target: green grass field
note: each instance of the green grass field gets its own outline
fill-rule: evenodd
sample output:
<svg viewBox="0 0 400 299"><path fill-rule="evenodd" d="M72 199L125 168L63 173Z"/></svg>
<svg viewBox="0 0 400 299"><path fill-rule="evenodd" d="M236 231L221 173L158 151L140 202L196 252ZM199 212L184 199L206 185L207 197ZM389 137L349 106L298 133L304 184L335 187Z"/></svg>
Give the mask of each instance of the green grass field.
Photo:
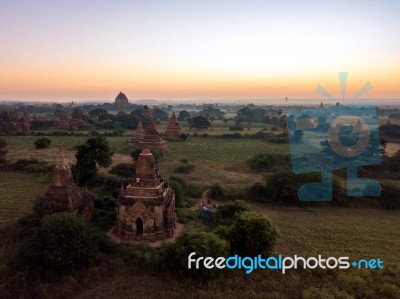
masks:
<svg viewBox="0 0 400 299"><path fill-rule="evenodd" d="M382 258L385 262L385 266L397 267L400 262L400 211L388 211L376 209L361 209L334 207L329 206L317 208L310 208L288 207L256 203L251 203L253 209L267 215L277 224L281 231L281 237L275 252L283 252L287 254L302 254L306 256L314 256L321 254L328 256L348 256L355 259L362 258Z"/></svg>
<svg viewBox="0 0 400 299"><path fill-rule="evenodd" d="M46 175L31 174L15 172L8 172L0 171L0 225L18 218L27 214L31 211L33 201L38 196L44 194L50 183L50 177Z"/></svg>

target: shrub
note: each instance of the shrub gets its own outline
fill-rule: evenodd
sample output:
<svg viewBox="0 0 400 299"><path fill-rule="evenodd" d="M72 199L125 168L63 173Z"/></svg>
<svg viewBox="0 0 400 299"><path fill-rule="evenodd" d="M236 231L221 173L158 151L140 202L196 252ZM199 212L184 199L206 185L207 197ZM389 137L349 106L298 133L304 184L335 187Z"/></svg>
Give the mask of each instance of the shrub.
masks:
<svg viewBox="0 0 400 299"><path fill-rule="evenodd" d="M269 129L272 131L278 131L279 130L278 126L274 125Z"/></svg>
<svg viewBox="0 0 400 299"><path fill-rule="evenodd" d="M187 174L193 171L195 167L195 165L191 164L185 164L187 165L182 165L177 167L174 171L174 173L182 173Z"/></svg>
<svg viewBox="0 0 400 299"><path fill-rule="evenodd" d="M232 131L242 131L244 130L243 126L239 125L233 125L229 127L229 130Z"/></svg>
<svg viewBox="0 0 400 299"><path fill-rule="evenodd" d="M113 197L105 196L101 198L95 198L93 211L91 220L94 225L103 231L106 231L112 227L115 221L116 213L115 209L116 201Z"/></svg>
<svg viewBox="0 0 400 299"><path fill-rule="evenodd" d="M126 179L132 178L134 176L135 172L135 165L132 163L120 163L113 167L112 167L109 173L120 177Z"/></svg>
<svg viewBox="0 0 400 299"><path fill-rule="evenodd" d="M227 255L228 251L228 246L227 242L221 239L213 233L207 232L195 227L187 227L183 233L178 237L175 243L164 243L161 249L162 263L163 268L181 276L189 276L197 279L199 278L206 279L221 273L221 270L215 269L208 269L201 267L193 271L192 269L188 269L188 257L192 252L196 253L195 257L204 256L204 257L208 256L216 258L221 256L223 257Z"/></svg>
<svg viewBox="0 0 400 299"><path fill-rule="evenodd" d="M82 218L66 213L55 213L57 214L48 215L44 217L36 233L26 240L16 255L16 263L21 266L36 269L40 271L49 271L58 276L64 275L82 267L87 267L91 265L95 258L98 248L100 237L97 232L90 227Z"/></svg>
<svg viewBox="0 0 400 299"><path fill-rule="evenodd" d="M170 180L169 182L170 186L175 192L175 197L176 207L182 207L184 204L185 197L185 193L184 190L179 182L174 180Z"/></svg>
<svg viewBox="0 0 400 299"><path fill-rule="evenodd" d="M282 155L276 154L278 155L270 154L258 154L253 157L248 160L247 159L247 164L252 170L261 171L268 171L277 166L281 167L285 165L285 166L289 166L290 162L290 157L287 155Z"/></svg>
<svg viewBox="0 0 400 299"><path fill-rule="evenodd" d="M214 213L213 216L217 221L219 221L223 220L224 222L228 222L233 220L235 216L246 211L250 211L251 207L243 200L234 200L233 202L220 206L217 209Z"/></svg>
<svg viewBox="0 0 400 299"><path fill-rule="evenodd" d="M189 136L187 135L189 134L181 133L179 136L180 140L185 141L186 141Z"/></svg>
<svg viewBox="0 0 400 299"><path fill-rule="evenodd" d="M179 224L180 223L186 224L190 222L198 222L199 218L199 214L196 210L192 210L187 208L177 208L176 211Z"/></svg>
<svg viewBox="0 0 400 299"><path fill-rule="evenodd" d="M20 159L10 165L10 168L14 170L24 171L32 173L44 173L51 172L53 167L48 165L47 162L41 162L36 159L33 158L29 159Z"/></svg>
<svg viewBox="0 0 400 299"><path fill-rule="evenodd" d="M245 211L237 216L236 220L233 225L230 236L231 240L231 253L243 256L257 256L258 254L271 255L278 236L278 230L270 219L254 212Z"/></svg>
<svg viewBox="0 0 400 299"><path fill-rule="evenodd" d="M314 182L320 182L321 180L320 174L313 174L315 173L297 175L291 172L282 172L270 176L267 180L266 192L270 200L277 202L292 203L299 203L298 194L298 189L304 184ZM348 199L345 191L341 185L339 180L335 177L333 177L333 201L339 203L348 203ZM317 198L324 195L322 194L315 194L316 199Z"/></svg>
<svg viewBox="0 0 400 299"><path fill-rule="evenodd" d="M400 200L399 196L400 192L400 188L399 188L394 185L386 183L382 183L381 185L382 189L381 198L381 203L384 208L390 210L396 210L400 209Z"/></svg>
<svg viewBox="0 0 400 299"><path fill-rule="evenodd" d="M34 144L36 148L37 149L41 149L49 147L51 143L51 140L47 138L39 138L41 139L37 139L34 143Z"/></svg>

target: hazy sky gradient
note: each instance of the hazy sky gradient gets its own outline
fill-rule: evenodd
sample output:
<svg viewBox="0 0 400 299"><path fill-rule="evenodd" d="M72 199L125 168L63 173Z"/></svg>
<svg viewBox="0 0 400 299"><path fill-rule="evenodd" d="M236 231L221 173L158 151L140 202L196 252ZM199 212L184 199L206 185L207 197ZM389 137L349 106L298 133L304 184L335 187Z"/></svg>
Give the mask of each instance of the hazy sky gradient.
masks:
<svg viewBox="0 0 400 299"><path fill-rule="evenodd" d="M367 95L376 99L400 98L400 1L310 1L122 1L34 1L2 0L0 4L0 100L45 100L49 101L82 100L113 100L120 90L125 92L131 100L146 98L179 100L236 99L319 98L314 87L319 83L334 94L339 94L337 72L349 71L348 94L352 95L369 80L375 88Z"/></svg>

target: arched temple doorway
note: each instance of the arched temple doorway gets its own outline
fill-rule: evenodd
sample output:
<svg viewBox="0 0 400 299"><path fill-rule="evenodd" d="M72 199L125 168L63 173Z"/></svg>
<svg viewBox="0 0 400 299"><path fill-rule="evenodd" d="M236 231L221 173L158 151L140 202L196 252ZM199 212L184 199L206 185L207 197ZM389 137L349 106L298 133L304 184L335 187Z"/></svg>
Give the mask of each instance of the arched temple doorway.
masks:
<svg viewBox="0 0 400 299"><path fill-rule="evenodd" d="M137 218L136 221L136 236L142 236L143 234L143 222L141 218Z"/></svg>

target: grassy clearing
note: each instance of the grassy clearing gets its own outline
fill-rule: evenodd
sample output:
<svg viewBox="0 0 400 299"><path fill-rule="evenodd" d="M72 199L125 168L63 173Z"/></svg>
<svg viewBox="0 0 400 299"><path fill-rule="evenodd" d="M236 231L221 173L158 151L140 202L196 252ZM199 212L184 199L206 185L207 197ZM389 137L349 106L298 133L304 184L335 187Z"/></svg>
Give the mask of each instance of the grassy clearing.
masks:
<svg viewBox="0 0 400 299"><path fill-rule="evenodd" d="M384 260L386 266L397 266L400 262L400 211L390 211L374 209L355 209L335 207L315 208L288 207L256 203L251 203L253 209L269 216L279 227L281 231L281 237L276 251L288 254L302 254L308 256L314 256L319 254L335 256L348 256L352 258L380 258Z"/></svg>
<svg viewBox="0 0 400 299"><path fill-rule="evenodd" d="M256 139L228 139L201 137L193 137L184 142L168 143L170 150L166 155L166 159L173 160L187 159L194 162L203 162L208 161L218 163L228 163L245 161L256 154L260 154L264 153L269 154L279 153L282 154L289 153L289 146L286 144L282 144L268 143L264 141Z"/></svg>
<svg viewBox="0 0 400 299"><path fill-rule="evenodd" d="M0 225L12 220L14 220L29 213L32 207L32 203L36 197L45 193L50 183L50 178L46 175L36 175L17 172L6 172L0 171Z"/></svg>
<svg viewBox="0 0 400 299"><path fill-rule="evenodd" d="M20 159L28 159L32 157L44 161L54 164L58 156L59 148L63 147L66 158L74 164L75 146L85 143L87 139L86 137L68 136L49 136L48 138L52 141L50 147L45 149L36 149L34 146L34 141L41 137L33 136L1 136L1 138L7 140L9 152L7 155L7 159L13 161ZM128 137L106 137L111 147L116 153L128 155L132 150L132 146L127 143Z"/></svg>

